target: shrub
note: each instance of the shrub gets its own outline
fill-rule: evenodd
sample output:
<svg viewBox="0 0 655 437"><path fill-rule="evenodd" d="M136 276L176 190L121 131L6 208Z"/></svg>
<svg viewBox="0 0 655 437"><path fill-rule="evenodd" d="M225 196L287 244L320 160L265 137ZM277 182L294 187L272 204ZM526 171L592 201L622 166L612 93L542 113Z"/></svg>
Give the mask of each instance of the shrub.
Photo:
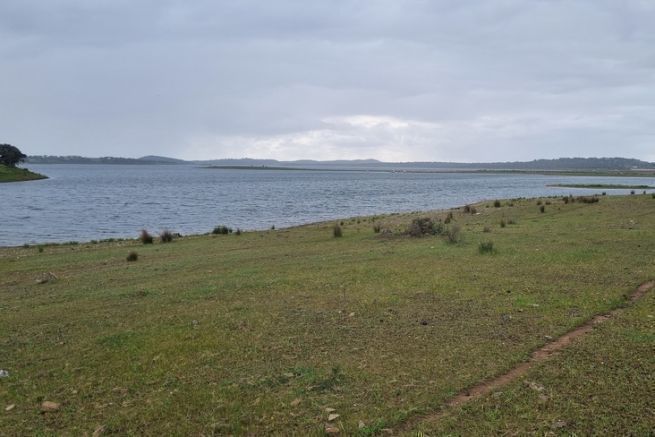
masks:
<svg viewBox="0 0 655 437"><path fill-rule="evenodd" d="M505 228L506 226L506 222L504 218L502 218L500 222L500 226L501 228Z"/></svg>
<svg viewBox="0 0 655 437"><path fill-rule="evenodd" d="M223 225L218 225L220 226L217 226L213 229L212 234L219 235L225 235L229 234L233 232L231 228L228 227Z"/></svg>
<svg viewBox="0 0 655 437"><path fill-rule="evenodd" d="M537 206L542 205L542 201L541 200L537 200L536 204Z"/></svg>
<svg viewBox="0 0 655 437"><path fill-rule="evenodd" d="M129 262L133 262L138 260L138 256L137 252L133 251L129 253L126 259Z"/></svg>
<svg viewBox="0 0 655 437"><path fill-rule="evenodd" d="M235 235L241 235L242 233L242 232L240 228L237 228L235 232Z"/></svg>
<svg viewBox="0 0 655 437"><path fill-rule="evenodd" d="M565 204L568 204L570 199L569 198L568 196L564 196L562 199Z"/></svg>
<svg viewBox="0 0 655 437"><path fill-rule="evenodd" d="M631 190L630 193L632 195L636 194L635 193L635 190Z"/></svg>
<svg viewBox="0 0 655 437"><path fill-rule="evenodd" d="M467 205L464 208L464 212L467 213L473 214L477 214L477 210L475 206Z"/></svg>
<svg viewBox="0 0 655 437"><path fill-rule="evenodd" d="M655 193L652 193L652 198L655 199Z"/></svg>
<svg viewBox="0 0 655 437"><path fill-rule="evenodd" d="M457 243L461 241L461 229L459 225L457 224L453 224L455 225L450 226L447 231L446 233L447 241L452 244Z"/></svg>
<svg viewBox="0 0 655 437"><path fill-rule="evenodd" d="M494 207L499 208L497 207L501 207L501 202L499 200L495 200L494 203Z"/></svg>
<svg viewBox="0 0 655 437"><path fill-rule="evenodd" d="M381 229L381 226L379 224L375 224L373 227L374 234L375 233L380 233Z"/></svg>
<svg viewBox="0 0 655 437"><path fill-rule="evenodd" d="M600 193L603 195L601 196L605 196L608 194L605 192Z"/></svg>
<svg viewBox="0 0 655 437"><path fill-rule="evenodd" d="M453 217L453 213L449 211L444 221L445 224L449 224L454 219Z"/></svg>
<svg viewBox="0 0 655 437"><path fill-rule="evenodd" d="M541 213L544 213L545 211L545 206L543 205L541 205L540 208L539 207Z"/></svg>
<svg viewBox="0 0 655 437"><path fill-rule="evenodd" d="M333 228L333 235L335 238L339 238L342 237L342 229L340 225L339 224L335 224Z"/></svg>
<svg viewBox="0 0 655 437"><path fill-rule="evenodd" d="M162 243L168 243L173 241L173 234L171 231L167 230L163 230L160 234L160 239Z"/></svg>
<svg viewBox="0 0 655 437"><path fill-rule="evenodd" d="M140 234L140 238L139 236L140 241L144 244L152 244L154 240L153 236L145 229L143 229Z"/></svg>
<svg viewBox="0 0 655 437"><path fill-rule="evenodd" d="M43 253L44 249L45 248L41 245L38 246L38 251L39 253Z"/></svg>
<svg viewBox="0 0 655 437"><path fill-rule="evenodd" d="M488 226L484 226L483 231L485 233L489 233L491 232L491 228Z"/></svg>
<svg viewBox="0 0 655 437"><path fill-rule="evenodd" d="M432 219L428 217L424 217L422 218L417 218L412 221L407 232L410 236L415 237L420 237L426 235L437 235L443 233L443 225L440 221L436 222Z"/></svg>
<svg viewBox="0 0 655 437"><path fill-rule="evenodd" d="M595 196L580 196L576 198L576 201L583 203L595 203L599 202L599 198Z"/></svg>
<svg viewBox="0 0 655 437"><path fill-rule="evenodd" d="M271 231L272 229L272 231L276 229L275 225L272 225L270 229Z"/></svg>
<svg viewBox="0 0 655 437"><path fill-rule="evenodd" d="M479 247L479 252L482 254L490 254L494 253L494 243L490 241L486 241L488 242L480 242Z"/></svg>

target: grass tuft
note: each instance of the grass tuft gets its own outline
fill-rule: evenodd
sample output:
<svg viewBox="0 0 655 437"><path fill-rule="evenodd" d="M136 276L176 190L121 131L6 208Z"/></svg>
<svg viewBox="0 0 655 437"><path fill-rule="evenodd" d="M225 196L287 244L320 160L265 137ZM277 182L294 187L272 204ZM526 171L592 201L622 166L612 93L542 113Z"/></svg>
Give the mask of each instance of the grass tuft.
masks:
<svg viewBox="0 0 655 437"><path fill-rule="evenodd" d="M485 242L480 242L478 247L480 255L481 254L491 254L495 253L494 244L493 242L489 241Z"/></svg>
<svg viewBox="0 0 655 437"><path fill-rule="evenodd" d="M336 238L341 238L343 235L342 229L340 225L338 223L333 226L333 237Z"/></svg>
<svg viewBox="0 0 655 437"><path fill-rule="evenodd" d="M168 230L163 230L160 234L160 239L162 243L168 243L173 241L174 236L172 232Z"/></svg>
<svg viewBox="0 0 655 437"><path fill-rule="evenodd" d="M154 241L154 237L145 229L143 229L140 234L139 239L143 244L153 244Z"/></svg>
<svg viewBox="0 0 655 437"><path fill-rule="evenodd" d="M126 260L129 262L133 262L138 260L138 254L136 251L132 251L127 255Z"/></svg>

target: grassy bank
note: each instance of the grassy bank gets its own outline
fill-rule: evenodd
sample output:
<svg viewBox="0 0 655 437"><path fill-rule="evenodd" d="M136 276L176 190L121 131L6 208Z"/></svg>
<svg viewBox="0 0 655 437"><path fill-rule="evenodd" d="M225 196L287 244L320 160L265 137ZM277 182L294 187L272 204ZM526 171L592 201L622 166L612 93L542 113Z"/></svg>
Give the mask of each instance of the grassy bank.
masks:
<svg viewBox="0 0 655 437"><path fill-rule="evenodd" d="M334 238L333 222L275 231L188 237L164 244L141 245L138 241L0 249L0 367L10 374L0 380L0 434L80 434L98 429L117 434L321 434L333 427L347 434L374 434L419 414L439 409L453 394L522 362L531 351L597 314L625 304L625 296L640 283L655 276L655 200L650 194L618 197L606 196L593 203L555 198L489 202L453 211L453 220L444 229L460 228L460 239L439 235L414 238L401 234L417 216L446 220L447 212L396 215L343 220L341 238ZM416 428L433 433L505 433L539 430L585 434L604 424L627 433L653 429L653 390L655 327L655 300L652 293L593 334L530 371L525 379L538 385L516 384L458 409L438 423L418 423ZM40 412L43 400L59 404L55 411ZM131 251L139 253L136 261L125 261Z"/></svg>
<svg viewBox="0 0 655 437"><path fill-rule="evenodd" d="M21 168L13 168L0 164L0 183L5 182L13 182L35 180L41 179L45 179L46 176L36 173L32 172L27 169Z"/></svg>
<svg viewBox="0 0 655 437"><path fill-rule="evenodd" d="M638 185L616 184L553 184L548 186L552 187L573 188L599 189L651 189L655 187L648 185Z"/></svg>

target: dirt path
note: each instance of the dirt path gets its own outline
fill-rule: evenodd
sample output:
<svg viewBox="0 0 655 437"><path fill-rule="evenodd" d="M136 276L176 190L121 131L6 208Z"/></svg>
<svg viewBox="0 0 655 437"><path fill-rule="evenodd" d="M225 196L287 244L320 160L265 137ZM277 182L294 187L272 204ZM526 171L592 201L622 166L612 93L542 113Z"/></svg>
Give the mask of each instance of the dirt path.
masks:
<svg viewBox="0 0 655 437"><path fill-rule="evenodd" d="M446 402L441 409L432 413L411 419L399 426L397 431L404 432L410 431L423 422L436 422L448 413L451 408L481 397L523 376L537 363L544 360L570 345L574 340L591 332L595 326L606 321L624 308L619 308L604 314L595 316L584 324L563 335L534 351L528 360L519 364L505 373L492 379L480 383L461 392ZM629 296L628 301L633 303L640 299L655 285L655 281L649 281L642 284Z"/></svg>

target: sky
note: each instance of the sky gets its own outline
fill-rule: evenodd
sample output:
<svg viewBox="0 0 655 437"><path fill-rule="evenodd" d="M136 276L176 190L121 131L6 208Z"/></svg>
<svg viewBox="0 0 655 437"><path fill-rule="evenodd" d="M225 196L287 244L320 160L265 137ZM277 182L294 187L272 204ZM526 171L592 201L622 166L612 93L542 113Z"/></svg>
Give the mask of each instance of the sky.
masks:
<svg viewBox="0 0 655 437"><path fill-rule="evenodd" d="M0 5L0 143L11 143L28 154L137 157L152 154L187 159L239 158L308 159L379 159L385 161L506 161L564 157L619 156L655 161L655 0L443 0L193 0L1 0Z"/></svg>

